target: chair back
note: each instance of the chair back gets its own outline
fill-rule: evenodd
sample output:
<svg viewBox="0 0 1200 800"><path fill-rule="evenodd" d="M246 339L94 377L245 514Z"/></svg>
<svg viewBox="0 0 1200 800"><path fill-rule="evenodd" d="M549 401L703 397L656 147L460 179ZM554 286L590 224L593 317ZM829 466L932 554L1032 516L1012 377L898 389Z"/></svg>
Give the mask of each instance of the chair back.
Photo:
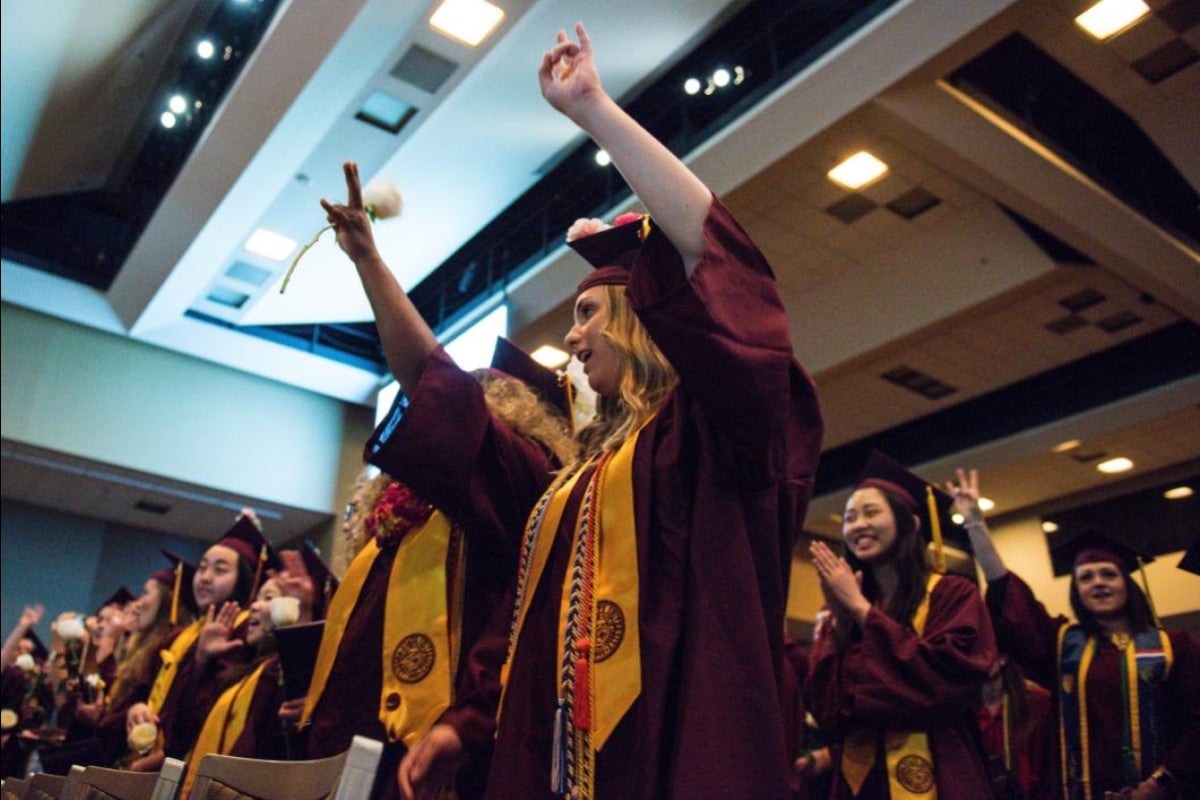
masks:
<svg viewBox="0 0 1200 800"><path fill-rule="evenodd" d="M356 735L346 756L346 761L339 780L334 800L369 800L382 752L383 742Z"/></svg>
<svg viewBox="0 0 1200 800"><path fill-rule="evenodd" d="M74 793L66 800L150 800L158 779L158 773L122 770L93 766L87 766L74 784Z"/></svg>
<svg viewBox="0 0 1200 800"><path fill-rule="evenodd" d="M13 778L8 778L3 781L0 797L3 800L23 800L25 792L28 787L27 781L23 779Z"/></svg>
<svg viewBox="0 0 1200 800"><path fill-rule="evenodd" d="M347 756L347 752L322 759L294 761L255 759L216 754L205 755L199 764L188 800L325 800L333 794L338 784Z"/></svg>
<svg viewBox="0 0 1200 800"><path fill-rule="evenodd" d="M185 762L179 759L166 757L161 768L153 791L150 800L177 800L185 769Z"/></svg>
<svg viewBox="0 0 1200 800"><path fill-rule="evenodd" d="M23 800L63 800L64 794L67 784L66 776L56 775L45 773L37 773L29 777L27 787L23 796Z"/></svg>

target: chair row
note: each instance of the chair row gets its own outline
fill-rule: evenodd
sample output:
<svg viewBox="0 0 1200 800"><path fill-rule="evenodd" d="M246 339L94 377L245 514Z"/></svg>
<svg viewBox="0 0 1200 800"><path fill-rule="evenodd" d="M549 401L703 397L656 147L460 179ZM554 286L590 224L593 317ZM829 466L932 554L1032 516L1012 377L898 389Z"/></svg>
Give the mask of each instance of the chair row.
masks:
<svg viewBox="0 0 1200 800"><path fill-rule="evenodd" d="M327 758L301 761L279 761L242 758L223 755L207 755L201 760L188 800L368 800L382 751L381 742L356 736L348 752ZM73 766L68 776L39 773L24 779L5 779L0 795L1 800L178 800L185 769L183 761L167 758L159 773L142 773L91 766L87 767Z"/></svg>

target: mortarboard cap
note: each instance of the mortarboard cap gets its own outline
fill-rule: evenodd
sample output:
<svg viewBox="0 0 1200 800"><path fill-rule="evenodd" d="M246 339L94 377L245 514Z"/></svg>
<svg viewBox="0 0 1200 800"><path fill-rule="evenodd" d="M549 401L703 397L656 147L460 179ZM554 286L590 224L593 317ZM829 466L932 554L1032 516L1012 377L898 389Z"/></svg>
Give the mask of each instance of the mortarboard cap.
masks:
<svg viewBox="0 0 1200 800"><path fill-rule="evenodd" d="M50 650L33 629L28 629L21 638L30 640L33 646L32 655L36 662L40 664L46 661L50 654Z"/></svg>
<svg viewBox="0 0 1200 800"><path fill-rule="evenodd" d="M902 501L919 519L922 533L934 546L935 568L940 572L946 572L943 536L943 532L951 533L955 544L970 552L969 541L951 521L952 498L944 492L879 451L873 451L858 476L855 488L873 487L887 491Z"/></svg>
<svg viewBox="0 0 1200 800"><path fill-rule="evenodd" d="M125 586L122 586L97 606L97 613L107 606L114 605L123 607L136 598Z"/></svg>
<svg viewBox="0 0 1200 800"><path fill-rule="evenodd" d="M1200 576L1200 536L1198 536L1186 550L1183 556L1177 565L1178 568Z"/></svg>
<svg viewBox="0 0 1200 800"><path fill-rule="evenodd" d="M197 606L193 593L193 580L196 568L181 556L165 549L160 552L171 562L171 566L156 570L150 577L165 587L171 602L170 622L173 627L183 619L185 611L187 616L194 616L197 611Z"/></svg>
<svg viewBox="0 0 1200 800"><path fill-rule="evenodd" d="M592 265L595 270L578 285L577 294L593 286L604 285L627 285L630 279L632 266L637 253L650 230L650 219L648 215L630 213L618 216L613 227L568 241L568 245Z"/></svg>
<svg viewBox="0 0 1200 800"><path fill-rule="evenodd" d="M1127 575L1142 565L1152 562L1154 558L1141 552L1126 542L1092 527L1085 527L1056 537L1050 544L1053 560L1067 572L1073 573L1074 567L1080 564L1101 562L1105 561L1117 564Z"/></svg>
<svg viewBox="0 0 1200 800"><path fill-rule="evenodd" d="M322 559L319 549L309 541L306 541L300 551L307 571L312 581L314 592L313 607L312 611L314 620L324 619L330 601L339 584L337 578Z"/></svg>
<svg viewBox="0 0 1200 800"><path fill-rule="evenodd" d="M561 412L567 419L571 419L571 402L572 384L564 375L560 377L556 372L539 363L523 350L504 337L498 337L491 363L491 368L523 382L543 399Z"/></svg>
<svg viewBox="0 0 1200 800"><path fill-rule="evenodd" d="M257 519L253 514L242 511L234 523L215 544L233 549L243 561L253 570L254 578L249 595L251 599L255 597L268 569L280 570L283 565L276 552L263 535Z"/></svg>

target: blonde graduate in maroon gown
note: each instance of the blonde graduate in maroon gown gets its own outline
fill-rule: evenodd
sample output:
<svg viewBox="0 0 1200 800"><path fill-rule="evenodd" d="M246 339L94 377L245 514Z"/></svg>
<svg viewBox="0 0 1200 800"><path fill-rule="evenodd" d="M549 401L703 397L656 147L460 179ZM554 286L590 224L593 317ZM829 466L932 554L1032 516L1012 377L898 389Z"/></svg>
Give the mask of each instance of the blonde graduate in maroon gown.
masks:
<svg viewBox="0 0 1200 800"><path fill-rule="evenodd" d="M505 688L487 793L492 798L604 797L625 799L789 798L783 633L792 546L809 501L823 430L812 382L794 358L785 313L772 272L762 255L711 192L689 169L622 110L602 89L587 32L577 25L578 43L561 31L538 71L544 97L607 151L650 214L612 229L594 221L574 228L571 245L597 268L580 286L566 343L599 396L597 417L577 434L578 456L538 501L520 537L521 563ZM400 773L420 797L432 797L460 745L436 727L406 758ZM471 417L454 397L445 397L440 412L457 420Z"/></svg>

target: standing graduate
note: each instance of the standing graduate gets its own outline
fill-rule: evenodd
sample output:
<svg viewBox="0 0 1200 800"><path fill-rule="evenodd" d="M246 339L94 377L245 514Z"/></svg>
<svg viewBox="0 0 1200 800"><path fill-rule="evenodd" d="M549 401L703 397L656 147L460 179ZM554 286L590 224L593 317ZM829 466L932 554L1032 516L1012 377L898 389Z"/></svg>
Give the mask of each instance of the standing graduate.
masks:
<svg viewBox="0 0 1200 800"><path fill-rule="evenodd" d="M602 223L584 222L568 234L569 243L597 269L579 286L567 345L599 397L596 418L577 434L578 456L535 505L522 538L516 614L487 797L506 798L789 798L783 632L792 546L810 498L823 429L813 385L793 356L783 304L766 260L707 187L602 90L586 30L578 24L576 43L562 31L538 70L543 96L605 149L651 215L604 231ZM419 744L400 770L423 790L430 770L456 751L452 739ZM440 413L461 418L459 398L446 397Z"/></svg>
<svg viewBox="0 0 1200 800"><path fill-rule="evenodd" d="M1141 557L1135 549L1111 535L1087 528L1073 533L1054 547L1071 565L1070 602L1076 621L1050 614L1020 577L1009 571L996 550L978 505L979 483L977 472L959 470L953 489L976 555L988 581L987 600L1002 648L1019 663L1029 677L1052 691L1058 725L1057 782L1064 800L1103 800L1109 792L1140 800L1193 797L1200 791L1200 648L1187 632L1161 629L1144 594L1132 576Z"/></svg>
<svg viewBox="0 0 1200 800"><path fill-rule="evenodd" d="M977 726L982 689L998 654L985 603L972 579L945 573L940 535L950 500L920 478L878 452L872 455L843 511L844 559L819 540L809 547L830 613L816 633L803 694L832 749L831 800L854 798L991 798L993 793ZM927 535L934 541L934 565L928 564Z"/></svg>

